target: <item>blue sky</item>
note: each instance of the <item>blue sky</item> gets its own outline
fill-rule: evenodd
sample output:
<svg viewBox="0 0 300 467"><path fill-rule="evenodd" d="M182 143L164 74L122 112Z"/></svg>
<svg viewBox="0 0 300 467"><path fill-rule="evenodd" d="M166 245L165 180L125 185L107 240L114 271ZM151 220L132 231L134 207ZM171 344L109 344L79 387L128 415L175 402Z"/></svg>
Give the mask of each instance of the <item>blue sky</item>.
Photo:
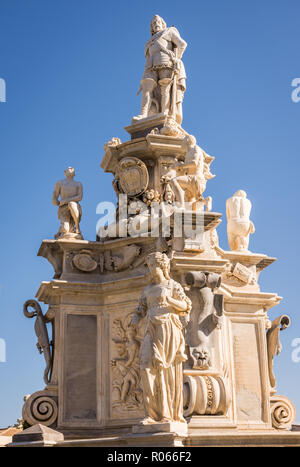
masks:
<svg viewBox="0 0 300 467"><path fill-rule="evenodd" d="M300 76L299 63L299 24L300 2L292 0L247 0L173 1L139 0L106 2L99 0L0 0L0 78L6 79L7 101L0 104L1 221L0 338L6 339L7 363L0 363L0 427L12 424L20 417L23 396L45 387L42 378L44 362L36 350L33 320L25 319L22 313L23 302L35 295L41 281L50 279L53 274L51 264L36 255L42 239L52 238L58 229L57 210L50 202L55 181L62 178L65 167L72 165L84 187L82 231L86 239L95 240L96 206L100 201L115 201L110 174L104 175L99 165L103 155L103 144L116 135L124 141L129 137L123 129L139 111L140 98L136 96L144 65L144 45L149 36L149 22L155 13L164 17L168 25L176 25L189 45L183 57L188 77L184 105L183 127L196 137L199 145L216 158L211 167L216 178L208 182L206 194L213 196L213 209L224 214L219 230L220 245L227 250L225 200L239 189L245 189L253 205L252 216L257 231L250 239L250 250L277 257L278 261L265 270L260 277L262 292L276 292L284 298L280 305L269 312L271 320L284 312L290 315L293 325L280 335L284 350L275 361L278 393L291 397L300 415L299 364L292 361L292 340L300 336L299 297L299 207L300 103L294 103L291 98L293 79Z"/></svg>

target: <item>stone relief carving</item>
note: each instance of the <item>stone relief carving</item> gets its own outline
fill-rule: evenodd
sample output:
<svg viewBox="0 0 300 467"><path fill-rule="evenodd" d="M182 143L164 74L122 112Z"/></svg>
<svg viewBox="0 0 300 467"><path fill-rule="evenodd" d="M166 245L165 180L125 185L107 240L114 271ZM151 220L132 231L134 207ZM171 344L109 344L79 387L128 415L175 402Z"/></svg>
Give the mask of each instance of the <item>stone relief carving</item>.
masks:
<svg viewBox="0 0 300 467"><path fill-rule="evenodd" d="M160 179L162 186L162 198L166 203L173 204L176 200L182 207L184 204L184 191L177 180L177 160L172 157L164 156L166 157L161 158L160 173L161 177Z"/></svg>
<svg viewBox="0 0 300 467"><path fill-rule="evenodd" d="M83 190L81 182L74 181L75 171L72 167L68 167L65 171L65 179L57 182L55 186L52 198L52 203L58 207L58 217L60 221L60 228L58 232L55 236L56 239L64 238L81 239L83 238L80 230L79 224L82 216L82 209L79 203L82 199L83 195Z"/></svg>
<svg viewBox="0 0 300 467"><path fill-rule="evenodd" d="M83 249L78 252L70 251L66 252L66 260L70 263L72 267L82 272L95 272L99 265L99 272L102 273L109 271L119 272L127 269L128 268L136 267L136 261L140 255L142 250L139 246L132 244L116 250L106 250L102 253L95 254L91 250Z"/></svg>
<svg viewBox="0 0 300 467"><path fill-rule="evenodd" d="M159 192L153 189L150 189L146 191L143 196L143 202L149 207L155 203L159 203L161 200L161 196Z"/></svg>
<svg viewBox="0 0 300 467"><path fill-rule="evenodd" d="M139 159L135 157L124 157L119 163L117 167L116 172L115 184L117 184L118 190L121 189L121 192L126 194L130 197L143 194L146 190L148 186L149 180L148 170L146 165Z"/></svg>
<svg viewBox="0 0 300 467"><path fill-rule="evenodd" d="M80 253L76 254L73 258L72 260L75 267L79 270L85 272L91 272L95 270L97 268L98 264L93 257L92 252L88 250L81 250Z"/></svg>
<svg viewBox="0 0 300 467"><path fill-rule="evenodd" d="M240 287L247 285L254 285L257 283L256 274L256 270L255 266L250 267L250 268L242 264L237 262L236 264L229 264L225 273L224 274L224 280L228 283L235 286Z"/></svg>
<svg viewBox="0 0 300 467"><path fill-rule="evenodd" d="M129 268L140 254L141 252L141 248L134 244L132 244L123 248L122 255L120 256L111 256L111 262L113 266L114 271L118 272L126 269Z"/></svg>
<svg viewBox="0 0 300 467"><path fill-rule="evenodd" d="M214 293L214 289L219 287L221 283L221 279L220 275L212 273L206 273L205 272L190 272L185 275L185 280L187 284L191 286L189 296L192 301L192 310L190 320L186 330L186 343L189 350L190 363L193 369L209 369L211 366L210 335L216 327L220 327L221 323L221 318L223 311L223 295Z"/></svg>
<svg viewBox="0 0 300 467"><path fill-rule="evenodd" d="M253 222L249 220L252 206L250 200L247 199L247 195L245 191L239 189L232 197L227 200L226 204L227 228L228 242L231 250L236 251L248 251L249 241L249 235L255 233L255 228Z"/></svg>
<svg viewBox="0 0 300 467"><path fill-rule="evenodd" d="M209 237L210 241L210 245L212 248L220 246L219 245L219 239L218 234L216 228L210 230L210 235Z"/></svg>
<svg viewBox="0 0 300 467"><path fill-rule="evenodd" d="M150 25L151 37L146 44L145 49L146 64L138 93L142 90L141 114L133 118L133 121L139 120L155 114L161 113L172 116L174 120L181 124L182 120L182 103L184 94L186 87L186 76L184 66L181 58L187 45L175 27L167 27L165 22L160 16L156 15L152 18Z"/></svg>
<svg viewBox="0 0 300 467"><path fill-rule="evenodd" d="M170 259L163 253L156 252L149 255L146 260L149 268L151 281L149 285L145 287L140 298L138 306L131 322L131 326L137 326L143 316L145 320L145 331L141 347L140 370L146 416L142 423L146 425L158 422L174 421L185 422L183 415L183 407L182 390L183 386L182 363L187 359L183 334L183 327L187 322L191 307L191 303L180 284L171 279L169 275Z"/></svg>
<svg viewBox="0 0 300 467"><path fill-rule="evenodd" d="M143 408L143 402L142 391L140 385L140 370L139 366L140 360L140 342L137 329L129 325L134 313L128 313L123 320L121 319L114 319L113 322L112 339L114 343L114 353L117 354L111 361L112 373L112 407L130 411L135 411Z"/></svg>
<svg viewBox="0 0 300 467"><path fill-rule="evenodd" d="M271 391L272 393L276 392L275 389L276 385L276 381L273 369L273 359L275 355L279 355L282 349L281 343L279 339L279 332L287 328L290 324L290 317L286 315L282 315L272 321L271 326L267 331L266 337L267 339L268 364L269 376Z"/></svg>
<svg viewBox="0 0 300 467"><path fill-rule="evenodd" d="M44 381L47 385L50 381L53 363L53 353L51 347L53 348L53 342L50 343L46 323L46 319L39 304L36 300L30 299L25 302L23 306L23 313L27 318L31 318L36 317L36 319L34 327L36 335L38 339L37 346L39 352L44 355L46 366L44 373ZM28 311L31 307L34 311Z"/></svg>

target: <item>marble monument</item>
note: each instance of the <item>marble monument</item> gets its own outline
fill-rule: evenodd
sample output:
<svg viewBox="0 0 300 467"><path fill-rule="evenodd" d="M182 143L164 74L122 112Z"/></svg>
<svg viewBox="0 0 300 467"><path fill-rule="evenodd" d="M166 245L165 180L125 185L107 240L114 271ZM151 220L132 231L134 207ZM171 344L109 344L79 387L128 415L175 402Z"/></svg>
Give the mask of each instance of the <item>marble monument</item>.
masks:
<svg viewBox="0 0 300 467"><path fill-rule="evenodd" d="M24 306L25 317L34 318L39 350L45 357L44 387L25 398L22 417L29 428L14 436L11 446L237 446L241 445L286 446L299 445L300 433L289 431L296 415L294 407L288 397L276 393L274 358L280 351L279 332L290 324L290 317L272 311L282 300L278 293L261 291L260 275L276 258L248 250L249 236L255 230L250 218L251 204L243 190L237 191L226 203L229 251L221 247L217 231L222 216L212 208L212 173L210 167L214 160L182 126L182 106L187 76L181 59L187 46L176 27L168 27L160 16L155 15L150 24L150 37L145 48L146 64L141 83L142 103L140 114L125 128L130 136L124 143L116 136L104 144L104 154L100 165L104 173L112 173L117 202L114 222L99 230L96 240L84 240L80 231L82 185L74 180L74 169L68 167L65 172L66 179L56 183L52 199L58 210L60 229L53 239L43 240L38 254L50 262L54 270L54 277L42 282L34 299L28 300Z"/></svg>

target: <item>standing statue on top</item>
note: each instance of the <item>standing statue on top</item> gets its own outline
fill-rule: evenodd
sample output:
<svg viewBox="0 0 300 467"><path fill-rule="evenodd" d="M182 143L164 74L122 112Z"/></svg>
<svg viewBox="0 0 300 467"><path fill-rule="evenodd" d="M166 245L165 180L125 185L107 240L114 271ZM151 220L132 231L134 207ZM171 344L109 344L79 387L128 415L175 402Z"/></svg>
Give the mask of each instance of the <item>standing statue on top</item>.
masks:
<svg viewBox="0 0 300 467"><path fill-rule="evenodd" d="M151 20L150 28L151 38L146 42L145 50L146 64L139 91L142 90L142 97L141 114L133 118L134 121L153 115L161 113L172 116L177 123L181 124L182 120L182 103L186 86L186 78L185 69L181 58L186 48L187 44L180 36L180 34L174 26L167 28L165 21L160 16L156 15Z"/></svg>

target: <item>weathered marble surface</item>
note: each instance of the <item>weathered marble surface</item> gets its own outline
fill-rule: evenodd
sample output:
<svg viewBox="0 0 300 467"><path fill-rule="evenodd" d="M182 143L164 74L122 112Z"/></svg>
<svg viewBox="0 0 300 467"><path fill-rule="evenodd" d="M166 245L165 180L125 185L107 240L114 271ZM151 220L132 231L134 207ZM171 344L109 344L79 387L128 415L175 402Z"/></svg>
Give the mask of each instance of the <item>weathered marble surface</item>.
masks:
<svg viewBox="0 0 300 467"><path fill-rule="evenodd" d="M183 97L185 82L181 59L186 45L174 27L168 28L160 17L155 16L151 24L151 38L146 47L146 67L142 82L142 112L126 129L132 140L123 142L116 136L105 143L101 168L114 175L113 188L117 196L126 194L127 224L132 227L139 225L141 235L118 237L124 221L115 216L115 234L93 241L83 240L79 228L82 185L73 180L74 170L67 168L66 178L55 186L53 201L59 208L60 229L55 240L43 240L38 254L53 264L54 278L42 283L36 295L38 301L49 307L45 314L37 313L44 326L36 327L40 348L46 352L45 388L27 396L23 408L23 419L32 426L41 424L64 434L64 439L49 431L49 443L58 446L147 446L294 445L300 442L300 436L288 431L296 416L293 404L284 396L276 394L273 358L278 348L279 325L286 326L281 317L271 322L268 312L282 300L277 294L261 291L259 281L261 272L276 259L248 251L249 235L255 231L250 218L251 204L242 189L227 201L228 238L231 251L225 251L216 231L222 214L212 211L212 196L204 197L207 181L213 178L210 167L213 160L181 126ZM157 237L150 236L149 217L153 206L162 202ZM176 237L177 215L180 210L185 214L183 225L191 229ZM47 355L48 341L43 332L46 322L52 325L52 351ZM48 430L33 429L32 436L39 436L45 446ZM192 231L201 213L201 231ZM163 230L163 220L170 220L169 230ZM169 52L160 48L159 40Z"/></svg>
<svg viewBox="0 0 300 467"><path fill-rule="evenodd" d="M151 282L143 291L131 325L135 327L141 319L145 318L145 330L140 353L140 365L142 386L146 417L141 424L152 424L156 422L171 422L175 421L185 423L183 416L183 399L182 394L183 386L182 363L188 359L185 353L185 343L183 333L183 328L188 321L191 303L180 284L171 279L169 275L169 258L163 253L156 252L149 255L146 260L150 272Z"/></svg>
<svg viewBox="0 0 300 467"><path fill-rule="evenodd" d="M167 28L165 21L160 16L156 15L152 18L150 27L151 37L147 42L145 48L145 53L146 61L144 73L141 81L139 93L142 90L142 95L141 114L133 118L133 120L139 120L155 114L172 115L173 119L181 124L182 118L182 105L183 97L186 87L186 76L184 66L181 58L187 45L185 41L181 38L178 31L174 26Z"/></svg>
<svg viewBox="0 0 300 467"><path fill-rule="evenodd" d="M236 251L248 251L250 233L251 234L255 232L254 224L250 219L250 214L252 206L250 200L247 199L247 195L245 191L239 189L232 197L227 200L226 204L227 226L228 241L231 250Z"/></svg>

